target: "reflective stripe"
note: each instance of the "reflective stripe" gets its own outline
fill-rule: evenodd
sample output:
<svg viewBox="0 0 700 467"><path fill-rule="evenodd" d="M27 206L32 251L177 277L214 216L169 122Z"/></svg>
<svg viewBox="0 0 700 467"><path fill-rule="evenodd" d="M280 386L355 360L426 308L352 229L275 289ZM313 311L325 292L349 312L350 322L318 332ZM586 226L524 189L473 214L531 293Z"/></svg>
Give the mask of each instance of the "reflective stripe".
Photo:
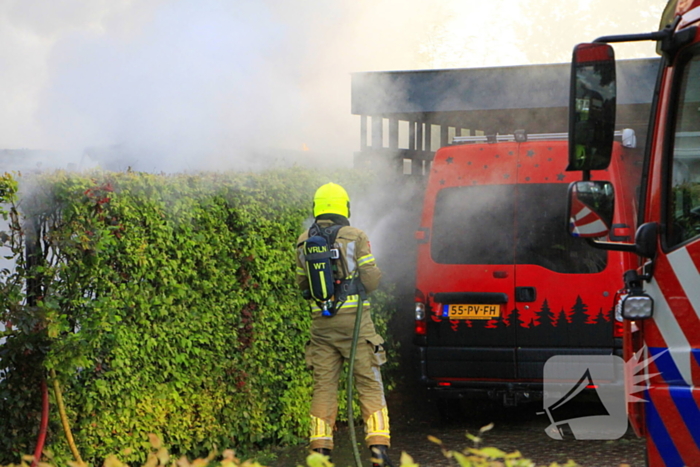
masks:
<svg viewBox="0 0 700 467"><path fill-rule="evenodd" d="M348 270L350 274L356 269L355 258L354 260L355 254L355 241L347 242L346 251L346 258Z"/></svg>
<svg viewBox="0 0 700 467"><path fill-rule="evenodd" d="M297 267L296 271L297 275L307 276L306 275L306 270L302 268L298 267Z"/></svg>
<svg viewBox="0 0 700 467"><path fill-rule="evenodd" d="M358 295L349 295L347 301L339 308L342 309L353 307L358 307L359 299ZM312 311L321 311L320 307L314 303L312 303L311 306ZM369 306L370 302L366 299L363 303L364 306Z"/></svg>
<svg viewBox="0 0 700 467"><path fill-rule="evenodd" d="M327 423L323 420L312 415L311 416L311 432L310 439L311 441L318 440L333 440L332 427Z"/></svg>
<svg viewBox="0 0 700 467"><path fill-rule="evenodd" d="M325 273L324 271L319 271L321 285L322 287L322 293L324 298L329 296L328 295L328 290L327 292Z"/></svg>
<svg viewBox="0 0 700 467"><path fill-rule="evenodd" d="M653 318L659 332L663 338L668 344L669 353L673 360L675 366L682 376L686 384L691 384L692 378L690 359L690 345L680 325L667 302L665 295L660 288L656 279L653 279L647 286L646 291L654 300L655 309Z"/></svg>
<svg viewBox="0 0 700 467"><path fill-rule="evenodd" d="M370 254L362 257L358 258L358 262L359 266L361 266L368 263L376 261L372 254Z"/></svg>
<svg viewBox="0 0 700 467"><path fill-rule="evenodd" d="M375 412L367 419L365 427L366 431L366 435L365 439L370 439L368 438L378 436L390 438L390 432L388 412L387 407L384 407L380 410Z"/></svg>

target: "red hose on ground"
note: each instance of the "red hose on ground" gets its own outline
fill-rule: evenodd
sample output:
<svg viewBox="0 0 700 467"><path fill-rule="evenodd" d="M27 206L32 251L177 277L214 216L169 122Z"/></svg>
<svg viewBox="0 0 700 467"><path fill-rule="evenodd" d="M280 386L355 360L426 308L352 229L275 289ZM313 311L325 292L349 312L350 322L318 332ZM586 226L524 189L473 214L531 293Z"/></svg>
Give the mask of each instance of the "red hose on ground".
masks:
<svg viewBox="0 0 700 467"><path fill-rule="evenodd" d="M42 412L41 416L40 427L33 459L31 467L36 467L41 459L41 458L46 437L49 415L49 399L46 381L45 380L41 382L42 400Z"/></svg>

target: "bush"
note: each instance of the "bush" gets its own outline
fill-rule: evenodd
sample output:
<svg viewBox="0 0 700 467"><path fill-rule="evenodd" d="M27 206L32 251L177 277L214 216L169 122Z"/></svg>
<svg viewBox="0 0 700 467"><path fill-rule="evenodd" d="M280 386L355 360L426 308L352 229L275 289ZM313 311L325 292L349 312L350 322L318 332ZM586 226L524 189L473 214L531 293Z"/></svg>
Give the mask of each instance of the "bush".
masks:
<svg viewBox="0 0 700 467"><path fill-rule="evenodd" d="M22 179L18 198L17 183L9 176L0 179L0 200L10 206L2 213L11 220L11 231L2 239L13 255L16 268L0 273L2 321L11 322L0 356L0 425L0 462L17 462L19 454L33 451L39 425L40 383L48 371L54 371L63 391L69 420L82 456L88 463L126 449L123 462L144 462L147 434L154 430L171 448L171 456L204 456L218 446L234 446L242 453L274 443L292 443L307 435L311 375L304 367L303 351L310 323L309 309L294 286L293 245L309 212L314 188L330 180L329 176L296 168L255 174L197 174L157 175L131 172L78 174L57 172ZM53 402L47 441L59 465L71 457ZM356 173L331 177L353 191L370 182ZM384 330L389 316L379 315L378 327Z"/></svg>

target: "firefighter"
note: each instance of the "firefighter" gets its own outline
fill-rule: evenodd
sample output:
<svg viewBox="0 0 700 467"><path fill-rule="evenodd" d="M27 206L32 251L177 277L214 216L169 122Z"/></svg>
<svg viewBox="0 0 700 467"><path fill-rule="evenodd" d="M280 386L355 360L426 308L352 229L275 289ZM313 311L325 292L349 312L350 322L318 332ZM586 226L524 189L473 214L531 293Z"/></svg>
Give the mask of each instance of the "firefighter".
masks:
<svg viewBox="0 0 700 467"><path fill-rule="evenodd" d="M365 431L365 441L370 450L374 466L392 466L388 456L390 441L389 421L380 368L385 361L382 337L377 334L370 314L369 303L365 297L378 287L381 273L371 252L369 239L363 231L350 225L350 199L342 186L332 183L319 187L314 196L313 209L315 224L322 228L340 225L334 244L340 256L335 261L335 273L336 283L350 284L349 293L329 317L315 300L310 300L312 315L310 339L306 349L306 363L313 373L314 385L310 412L311 418L310 449L330 457L333 446L333 435L338 406L338 384L343 362L349 359L353 340L356 313L361 309L362 317L354 365L354 381L360 402ZM310 283L303 248L297 247L297 284L306 298L310 297ZM310 237L308 231L300 235L297 246Z"/></svg>

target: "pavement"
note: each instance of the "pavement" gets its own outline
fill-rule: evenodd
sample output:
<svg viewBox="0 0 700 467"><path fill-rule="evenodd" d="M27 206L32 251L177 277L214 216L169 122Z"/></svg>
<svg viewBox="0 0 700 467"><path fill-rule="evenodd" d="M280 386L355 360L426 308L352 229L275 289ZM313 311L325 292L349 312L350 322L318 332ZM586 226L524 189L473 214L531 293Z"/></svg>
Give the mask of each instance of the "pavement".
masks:
<svg viewBox="0 0 700 467"><path fill-rule="evenodd" d="M564 465L571 459L583 467L645 467L645 453L644 440L637 438L630 429L621 439L611 441L601 440L553 440L544 432L550 421L543 415L537 415L541 407L528 406L516 408L503 409L484 401L476 403L462 403L454 409L460 412L449 422L442 420L433 405L417 387L387 395L392 427L392 447L389 453L396 467L400 465L401 453L406 452L418 465L426 467L458 467L458 462L445 456L443 450L461 451L475 445L466 434L478 435L481 427L493 422L494 428L483 434L480 447L492 446L509 453L517 450L537 466L549 466L554 462ZM339 425L334 437L337 446L333 452L332 460L337 467L355 467L347 425ZM288 467L305 466L308 453L305 445L286 448L272 467ZM360 453L365 466L370 466L369 453L363 442L362 426L356 427ZM442 447L429 439L429 435L442 441Z"/></svg>

